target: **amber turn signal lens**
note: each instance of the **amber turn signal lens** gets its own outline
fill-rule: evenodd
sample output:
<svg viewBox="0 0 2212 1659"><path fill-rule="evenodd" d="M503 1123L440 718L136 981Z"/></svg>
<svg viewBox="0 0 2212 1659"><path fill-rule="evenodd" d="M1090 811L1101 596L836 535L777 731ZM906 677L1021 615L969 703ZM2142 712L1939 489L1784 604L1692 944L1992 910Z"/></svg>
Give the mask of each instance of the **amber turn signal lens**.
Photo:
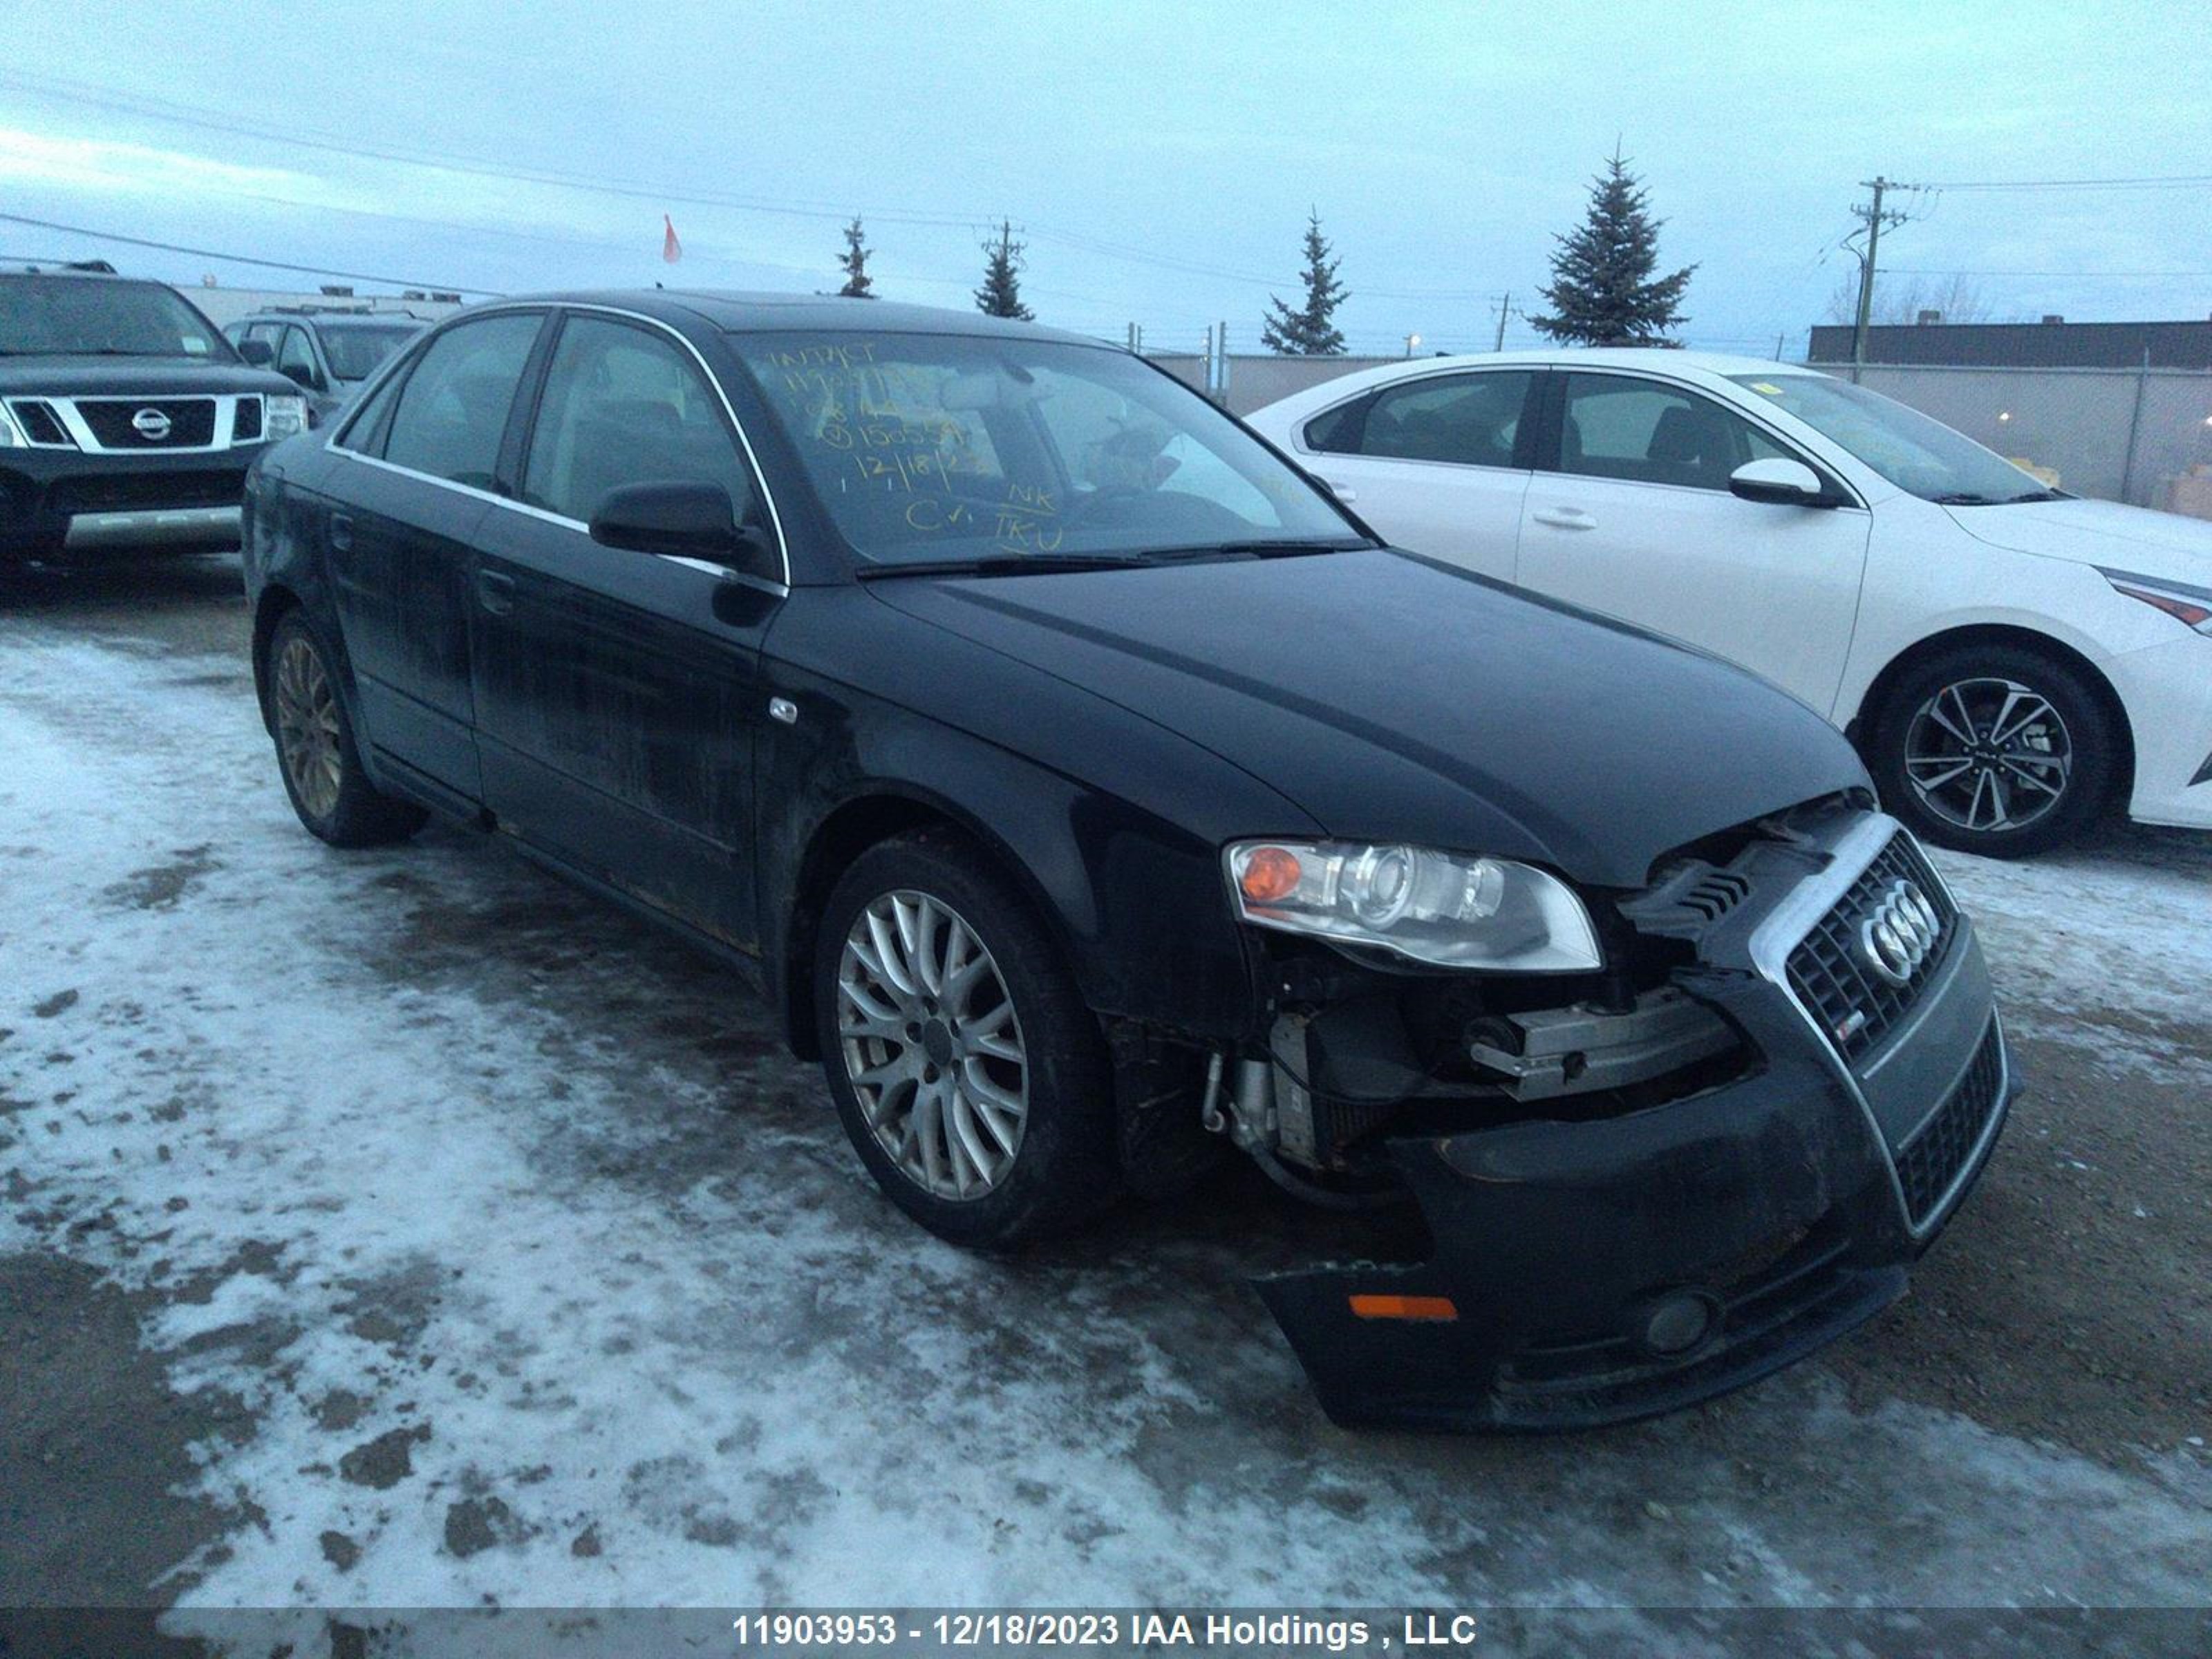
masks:
<svg viewBox="0 0 2212 1659"><path fill-rule="evenodd" d="M1353 1294L1348 1297L1352 1313L1358 1318L1433 1322L1456 1321L1456 1306L1448 1297L1374 1294Z"/></svg>
<svg viewBox="0 0 2212 1659"><path fill-rule="evenodd" d="M1281 848L1264 847L1253 851L1240 878L1240 890L1247 902L1262 905L1279 902L1294 893L1303 872L1297 856Z"/></svg>

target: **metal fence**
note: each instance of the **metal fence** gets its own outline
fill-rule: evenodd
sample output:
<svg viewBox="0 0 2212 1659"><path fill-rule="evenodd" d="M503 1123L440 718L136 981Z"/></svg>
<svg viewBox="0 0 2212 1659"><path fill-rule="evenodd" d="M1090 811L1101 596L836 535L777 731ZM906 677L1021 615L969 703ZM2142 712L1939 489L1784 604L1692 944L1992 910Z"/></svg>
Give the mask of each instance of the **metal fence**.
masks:
<svg viewBox="0 0 2212 1659"><path fill-rule="evenodd" d="M2212 373L2189 370L1902 366L1869 364L1856 377L1866 387L1921 410L2075 494L2212 517Z"/></svg>
<svg viewBox="0 0 2212 1659"><path fill-rule="evenodd" d="M2072 493L2212 518L2212 374L2197 370L1869 364L1856 373L1861 384L1938 419ZM1242 354L1154 354L1151 360L1240 416L1330 379L1403 359L1384 356L1307 358ZM1850 366L1816 364L1820 371L1850 378Z"/></svg>

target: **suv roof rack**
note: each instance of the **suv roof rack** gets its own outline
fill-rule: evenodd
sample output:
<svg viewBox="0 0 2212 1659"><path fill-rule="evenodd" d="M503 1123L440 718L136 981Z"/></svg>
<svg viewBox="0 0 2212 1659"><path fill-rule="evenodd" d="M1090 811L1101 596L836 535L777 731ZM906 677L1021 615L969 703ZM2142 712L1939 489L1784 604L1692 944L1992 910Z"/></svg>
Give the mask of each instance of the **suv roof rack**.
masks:
<svg viewBox="0 0 2212 1659"><path fill-rule="evenodd" d="M19 270L22 274L54 274L64 272L100 275L118 275L117 270L108 260L98 258L77 260L52 258L21 259L15 258L5 262L4 269Z"/></svg>

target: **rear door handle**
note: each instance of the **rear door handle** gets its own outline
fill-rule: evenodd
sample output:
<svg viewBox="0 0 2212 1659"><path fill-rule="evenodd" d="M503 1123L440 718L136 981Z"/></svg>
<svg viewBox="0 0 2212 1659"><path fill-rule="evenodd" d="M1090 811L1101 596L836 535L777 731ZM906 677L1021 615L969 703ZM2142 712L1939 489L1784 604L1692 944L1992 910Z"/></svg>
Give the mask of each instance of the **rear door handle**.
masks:
<svg viewBox="0 0 2212 1659"><path fill-rule="evenodd" d="M1581 509L1565 507L1539 509L1531 514L1533 518L1538 523L1569 530L1587 530L1595 528L1597 522L1594 516Z"/></svg>
<svg viewBox="0 0 2212 1659"><path fill-rule="evenodd" d="M506 615L514 609L517 588L514 578L499 572L486 569L478 571L477 580L480 601L484 610L495 615Z"/></svg>
<svg viewBox="0 0 2212 1659"><path fill-rule="evenodd" d="M349 551L353 544L353 520L344 514L334 513L330 516L328 533L330 543L334 550Z"/></svg>

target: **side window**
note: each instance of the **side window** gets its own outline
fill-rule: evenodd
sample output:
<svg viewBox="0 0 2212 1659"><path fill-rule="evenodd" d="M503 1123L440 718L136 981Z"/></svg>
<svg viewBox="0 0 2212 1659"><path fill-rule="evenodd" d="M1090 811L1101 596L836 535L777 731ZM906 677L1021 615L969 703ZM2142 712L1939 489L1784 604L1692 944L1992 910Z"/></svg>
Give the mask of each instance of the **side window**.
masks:
<svg viewBox="0 0 2212 1659"><path fill-rule="evenodd" d="M276 364L278 372L295 376L303 374L307 381L311 383L320 380L311 343L305 331L295 325L284 328L282 343L277 351Z"/></svg>
<svg viewBox="0 0 2212 1659"><path fill-rule="evenodd" d="M1426 377L1384 389L1367 412L1358 453L1366 456L1511 467L1521 416L1534 376L1531 372L1502 371Z"/></svg>
<svg viewBox="0 0 2212 1659"><path fill-rule="evenodd" d="M1368 394L1326 411L1306 424L1303 435L1306 447L1320 453L1358 454L1366 413L1376 401L1376 394Z"/></svg>
<svg viewBox="0 0 2212 1659"><path fill-rule="evenodd" d="M413 367L400 391L384 447L385 458L392 463L480 489L490 488L510 408L542 319L540 313L501 314L458 325L436 338ZM349 431L368 429L357 424Z"/></svg>
<svg viewBox="0 0 2212 1659"><path fill-rule="evenodd" d="M258 322L247 325L245 331L246 337L269 344L274 351L280 325L266 322Z"/></svg>
<svg viewBox="0 0 2212 1659"><path fill-rule="evenodd" d="M720 414L719 399L696 364L667 337L628 324L578 314L565 322L538 411L521 489L524 502L577 520L588 521L605 495L617 487L649 481L711 483L726 488L740 521L752 505L752 487L742 457Z"/></svg>
<svg viewBox="0 0 2212 1659"><path fill-rule="evenodd" d="M1561 471L1572 474L1726 491L1729 474L1752 459L1785 453L1742 418L1703 395L1659 383L1617 376L1576 374L1567 376L1561 437Z"/></svg>

